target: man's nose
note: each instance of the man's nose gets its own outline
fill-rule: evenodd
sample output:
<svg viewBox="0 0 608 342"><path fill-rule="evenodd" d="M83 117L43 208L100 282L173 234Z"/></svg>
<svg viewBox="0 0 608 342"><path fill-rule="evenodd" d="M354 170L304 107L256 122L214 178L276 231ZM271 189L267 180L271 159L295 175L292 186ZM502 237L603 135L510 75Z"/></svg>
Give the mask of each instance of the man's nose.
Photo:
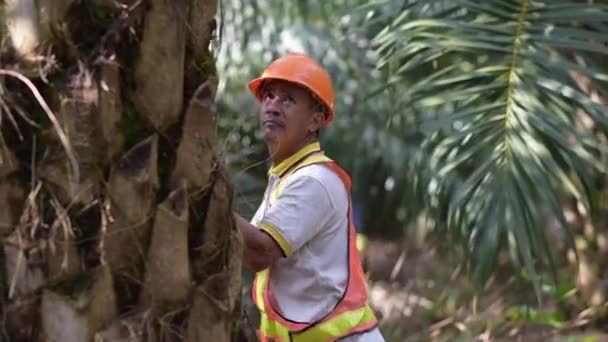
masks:
<svg viewBox="0 0 608 342"><path fill-rule="evenodd" d="M281 112L280 104L280 100L279 102L275 97L275 99L271 99L266 101L264 107L264 112L266 115L275 116L279 116Z"/></svg>

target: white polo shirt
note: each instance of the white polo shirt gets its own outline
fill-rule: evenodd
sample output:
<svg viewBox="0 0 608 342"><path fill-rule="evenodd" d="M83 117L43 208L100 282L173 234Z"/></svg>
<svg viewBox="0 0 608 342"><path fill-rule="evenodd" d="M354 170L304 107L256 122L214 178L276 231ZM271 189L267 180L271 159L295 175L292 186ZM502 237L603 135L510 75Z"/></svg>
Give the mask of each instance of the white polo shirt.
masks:
<svg viewBox="0 0 608 342"><path fill-rule="evenodd" d="M303 323L314 322L326 315L335 307L345 291L348 274L348 213L349 197L343 183L337 174L322 164L309 165L295 171L282 182L279 194L275 199L273 193L282 176L302 158L312 151L320 149L317 142L306 147L295 155L271 169L268 186L261 204L253 218L251 223L268 233L279 245L285 256L271 266L269 284L277 303L277 311L284 317L290 320ZM363 341L367 342L384 341L378 329L376 328L368 332L347 337L341 340L350 342Z"/></svg>

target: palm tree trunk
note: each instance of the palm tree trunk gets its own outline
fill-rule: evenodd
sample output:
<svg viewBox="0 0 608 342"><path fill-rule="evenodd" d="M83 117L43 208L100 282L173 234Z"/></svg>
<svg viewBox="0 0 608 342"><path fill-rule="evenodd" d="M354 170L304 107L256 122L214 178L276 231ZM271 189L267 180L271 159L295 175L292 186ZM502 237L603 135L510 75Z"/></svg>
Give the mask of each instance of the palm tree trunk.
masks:
<svg viewBox="0 0 608 342"><path fill-rule="evenodd" d="M229 341L233 335L232 321L238 314L242 240L232 217L232 190L227 173L215 148L217 115L214 100L217 85L213 54L209 48L216 26L217 1L211 0L4 0L0 60L0 231L2 238L0 284L1 310L5 318L0 341Z"/></svg>

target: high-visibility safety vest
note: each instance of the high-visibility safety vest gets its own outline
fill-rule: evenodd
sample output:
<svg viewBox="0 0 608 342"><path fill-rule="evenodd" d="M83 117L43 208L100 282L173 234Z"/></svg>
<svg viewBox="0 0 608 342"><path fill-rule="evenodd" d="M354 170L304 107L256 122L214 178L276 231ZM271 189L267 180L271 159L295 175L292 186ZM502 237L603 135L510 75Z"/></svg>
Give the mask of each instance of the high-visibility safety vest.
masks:
<svg viewBox="0 0 608 342"><path fill-rule="evenodd" d="M350 200L351 186L351 179L347 172L330 159L321 151L316 151L304 157L289 171L283 176L273 191L272 197L276 198L280 192L286 178L300 168L314 164L322 164L336 173L343 182L349 197L348 220L348 280L344 294L333 309L325 316L314 322L296 322L283 317L276 309L273 294L268 285L269 279L272 275L269 268L256 273L253 285L252 294L253 300L260 312L260 327L258 331L259 342L327 342L373 329L377 326L377 320L373 311L367 303L367 287L364 274L356 244L356 231L353 223L352 204Z"/></svg>

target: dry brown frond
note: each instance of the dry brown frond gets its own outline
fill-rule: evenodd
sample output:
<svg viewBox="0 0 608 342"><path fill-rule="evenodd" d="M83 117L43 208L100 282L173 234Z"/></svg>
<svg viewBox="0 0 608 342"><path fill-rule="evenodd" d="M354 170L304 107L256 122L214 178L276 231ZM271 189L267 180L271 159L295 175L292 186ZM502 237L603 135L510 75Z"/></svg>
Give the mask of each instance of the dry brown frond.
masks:
<svg viewBox="0 0 608 342"><path fill-rule="evenodd" d="M79 168L75 154L67 136L63 130L55 115L50 108L34 84L26 77L20 73L12 70L0 69L0 75L5 75L13 77L25 84L30 90L42 108L53 125L58 135L63 146L70 161L73 176L76 184L80 181L80 175Z"/></svg>

